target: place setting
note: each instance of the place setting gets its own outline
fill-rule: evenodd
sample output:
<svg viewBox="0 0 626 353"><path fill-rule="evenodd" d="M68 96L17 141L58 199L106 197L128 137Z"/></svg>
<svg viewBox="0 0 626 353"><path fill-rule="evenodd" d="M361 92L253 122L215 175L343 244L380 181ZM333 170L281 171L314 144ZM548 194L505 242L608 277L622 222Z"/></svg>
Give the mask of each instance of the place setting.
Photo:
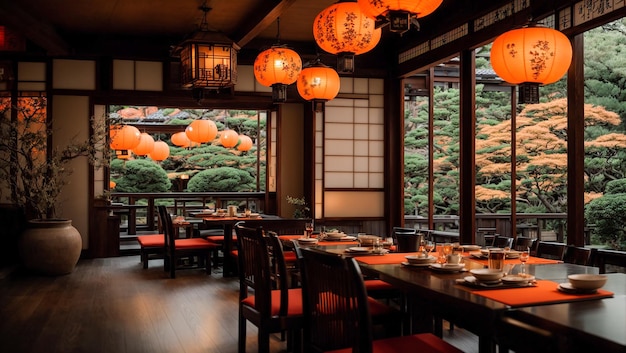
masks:
<svg viewBox="0 0 626 353"><path fill-rule="evenodd" d="M384 255L390 252L389 250L384 248L382 239L379 236L372 240L371 246L363 246L365 244L361 243L362 246L355 247L348 247L344 252L357 255Z"/></svg>
<svg viewBox="0 0 626 353"><path fill-rule="evenodd" d="M536 285L535 277L526 273L525 263L528 258L528 251L519 252L516 257L520 259L521 265L521 271L516 274L509 273L514 268L512 264L505 264L506 251L503 249L493 248L488 251L488 268L474 269L470 270L471 276L466 276L465 278L457 280L457 283L469 286L475 288L516 288L531 287Z"/></svg>
<svg viewBox="0 0 626 353"><path fill-rule="evenodd" d="M561 283L557 286L557 290L569 294L594 294L598 292L598 289L602 288L606 283L607 279L607 275L585 274L573 274L568 276L568 282Z"/></svg>
<svg viewBox="0 0 626 353"><path fill-rule="evenodd" d="M354 236L350 236L342 232L338 231L334 231L330 232L325 232L324 235L324 240L329 241L339 241L337 242L344 241L354 241L358 238Z"/></svg>

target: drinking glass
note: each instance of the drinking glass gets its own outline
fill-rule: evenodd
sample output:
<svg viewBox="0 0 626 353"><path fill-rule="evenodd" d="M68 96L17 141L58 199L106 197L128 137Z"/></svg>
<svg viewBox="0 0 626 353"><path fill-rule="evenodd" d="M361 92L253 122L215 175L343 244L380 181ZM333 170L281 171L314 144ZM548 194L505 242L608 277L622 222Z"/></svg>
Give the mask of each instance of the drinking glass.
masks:
<svg viewBox="0 0 626 353"><path fill-rule="evenodd" d="M310 238L312 237L313 227L313 223L306 223L305 226L305 238Z"/></svg>
<svg viewBox="0 0 626 353"><path fill-rule="evenodd" d="M435 249L435 244L434 242L430 240L426 240L425 243L424 247L430 257L430 253Z"/></svg>
<svg viewBox="0 0 626 353"><path fill-rule="evenodd" d="M521 273L522 275L526 275L526 270L525 266L526 260L527 262L529 258L530 248L526 248L526 249L520 252L520 256L519 257L521 264Z"/></svg>
<svg viewBox="0 0 626 353"><path fill-rule="evenodd" d="M504 264L505 254L503 249L490 249L489 251L488 262L488 267L489 269L493 269L501 271L503 271L504 267Z"/></svg>
<svg viewBox="0 0 626 353"><path fill-rule="evenodd" d="M447 255L451 254L453 249L453 245L450 243L444 243L443 246L443 254L447 256Z"/></svg>

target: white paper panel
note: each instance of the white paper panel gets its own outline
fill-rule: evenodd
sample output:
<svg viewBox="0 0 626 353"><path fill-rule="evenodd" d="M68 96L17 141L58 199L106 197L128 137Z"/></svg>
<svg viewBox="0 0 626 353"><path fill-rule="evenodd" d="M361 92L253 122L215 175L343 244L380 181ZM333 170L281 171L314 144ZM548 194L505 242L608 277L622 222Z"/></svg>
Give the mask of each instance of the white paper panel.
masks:
<svg viewBox="0 0 626 353"><path fill-rule="evenodd" d="M383 157L384 155L384 145L382 141L372 141L371 140L369 149L370 156L376 156Z"/></svg>
<svg viewBox="0 0 626 353"><path fill-rule="evenodd" d="M237 83L235 86L235 91L244 92L250 92L255 91L257 82L254 76L253 67L252 65L237 65ZM262 87L262 85L258 85Z"/></svg>
<svg viewBox="0 0 626 353"><path fill-rule="evenodd" d="M370 124L369 127L369 139L372 140L384 140L384 126L382 125L378 125Z"/></svg>
<svg viewBox="0 0 626 353"><path fill-rule="evenodd" d="M369 98L369 106L372 107L383 108L384 106L384 96L382 95L370 95Z"/></svg>
<svg viewBox="0 0 626 353"><path fill-rule="evenodd" d="M367 157L355 157L354 160L354 168L355 172L361 172L361 173L370 171L369 170L369 158Z"/></svg>
<svg viewBox="0 0 626 353"><path fill-rule="evenodd" d="M368 80L367 78L355 78L354 81L354 93L359 94L367 94L368 92L369 87Z"/></svg>
<svg viewBox="0 0 626 353"><path fill-rule="evenodd" d="M370 178L370 183L369 187L372 188L383 188L384 186L384 174L382 173L371 173L369 174Z"/></svg>
<svg viewBox="0 0 626 353"><path fill-rule="evenodd" d="M323 159L323 149L321 148L316 148L315 151L315 160L318 161L322 161Z"/></svg>
<svg viewBox="0 0 626 353"><path fill-rule="evenodd" d="M340 77L340 93L344 93L348 94L349 93L353 93L354 85L354 81L352 77Z"/></svg>
<svg viewBox="0 0 626 353"><path fill-rule="evenodd" d="M354 187L357 188L368 188L369 186L369 174L365 173L355 173L354 176Z"/></svg>
<svg viewBox="0 0 626 353"><path fill-rule="evenodd" d="M354 127L354 139L357 140L366 140L368 139L370 134L369 131L369 125L363 124L355 124Z"/></svg>
<svg viewBox="0 0 626 353"><path fill-rule="evenodd" d="M18 91L44 91L46 90L46 86L45 82L18 82L17 87Z"/></svg>
<svg viewBox="0 0 626 353"><path fill-rule="evenodd" d="M353 188L353 174L351 173L325 172L325 188Z"/></svg>
<svg viewBox="0 0 626 353"><path fill-rule="evenodd" d="M17 77L18 81L35 81L46 82L46 62L18 62L17 73Z"/></svg>
<svg viewBox="0 0 626 353"><path fill-rule="evenodd" d="M357 123L363 123L361 124L369 123L369 109L365 108L355 108L354 111L354 122Z"/></svg>
<svg viewBox="0 0 626 353"><path fill-rule="evenodd" d="M353 144L352 140L327 140L325 152L326 156L337 156L335 155L344 156L352 156L354 153L353 148Z"/></svg>
<svg viewBox="0 0 626 353"><path fill-rule="evenodd" d="M96 71L96 66L95 61L79 60L53 59L53 88L58 89L94 90L96 87L95 81Z"/></svg>
<svg viewBox="0 0 626 353"><path fill-rule="evenodd" d="M326 126L325 137L327 141L335 139L352 140L354 137L353 124L327 123Z"/></svg>
<svg viewBox="0 0 626 353"><path fill-rule="evenodd" d="M370 108L369 111L369 122L373 124L379 124L384 125L384 110L379 108Z"/></svg>
<svg viewBox="0 0 626 353"><path fill-rule="evenodd" d="M334 107L330 108L328 106L326 110L325 121L327 123L345 123L347 122L352 123L354 119L353 117L354 111L352 107Z"/></svg>
<svg viewBox="0 0 626 353"><path fill-rule="evenodd" d="M380 95L384 94L384 80L382 79L369 79L369 93L372 94L380 94Z"/></svg>
<svg viewBox="0 0 626 353"><path fill-rule="evenodd" d="M331 156L327 156L325 160L326 170L328 172L353 172L353 158L351 157Z"/></svg>
<svg viewBox="0 0 626 353"><path fill-rule="evenodd" d="M384 217L384 192L352 192L348 191L342 192L327 191L325 194L325 217Z"/></svg>
<svg viewBox="0 0 626 353"><path fill-rule="evenodd" d="M369 142L367 141L354 141L354 150L355 148L354 155L357 156L368 156L369 154Z"/></svg>
<svg viewBox="0 0 626 353"><path fill-rule="evenodd" d="M384 170L384 158L378 157L370 157L368 162L369 166L369 171L372 172L378 172L382 173Z"/></svg>
<svg viewBox="0 0 626 353"><path fill-rule="evenodd" d="M135 90L134 81L135 76L134 65L134 61L128 60L113 60L113 89L118 90Z"/></svg>
<svg viewBox="0 0 626 353"><path fill-rule="evenodd" d="M163 91L163 65L161 62L147 61L137 61L135 71L136 69L136 89L146 91Z"/></svg>

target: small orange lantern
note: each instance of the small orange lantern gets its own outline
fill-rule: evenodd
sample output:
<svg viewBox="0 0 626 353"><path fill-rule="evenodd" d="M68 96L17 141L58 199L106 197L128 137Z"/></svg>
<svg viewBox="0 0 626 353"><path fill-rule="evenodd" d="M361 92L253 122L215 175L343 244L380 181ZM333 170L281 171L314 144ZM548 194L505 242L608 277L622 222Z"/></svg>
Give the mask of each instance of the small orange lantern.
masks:
<svg viewBox="0 0 626 353"><path fill-rule="evenodd" d="M234 147L239 141L239 136L237 132L233 130L227 129L229 130L225 130L220 133L220 143L221 143L223 147L228 148Z"/></svg>
<svg viewBox="0 0 626 353"><path fill-rule="evenodd" d="M436 10L444 0L357 0L362 12L371 18L376 19L380 17L384 17L388 18L391 31L401 33L406 32L410 27L411 17L420 18L427 16Z"/></svg>
<svg viewBox="0 0 626 353"><path fill-rule="evenodd" d="M179 132L171 135L171 139L170 139L173 145L180 147L185 148L190 146L192 141L190 140L185 132Z"/></svg>
<svg viewBox="0 0 626 353"><path fill-rule="evenodd" d="M520 84L520 103L535 103L539 102L538 89L540 84L549 84L558 81L567 71L570 65L572 56L572 49L569 39L559 31L549 28L536 26L512 30L500 35L493 43L491 51L491 63L494 70L504 81L514 84Z"/></svg>
<svg viewBox="0 0 626 353"><path fill-rule="evenodd" d="M239 141L236 149L243 152L248 151L252 148L253 143L251 138L249 136L241 134L240 136L239 134Z"/></svg>
<svg viewBox="0 0 626 353"><path fill-rule="evenodd" d="M110 147L115 150L130 150L136 147L139 143L141 134L139 130L133 126L129 125L124 125L122 126L115 126L111 127L110 132Z"/></svg>
<svg viewBox="0 0 626 353"><path fill-rule="evenodd" d="M162 161L166 159L170 154L170 152L169 145L165 142L161 141L155 141L154 146L153 151L149 153L148 157L155 161Z"/></svg>
<svg viewBox="0 0 626 353"><path fill-rule="evenodd" d="M340 78L336 71L318 61L317 62L303 69L297 82L297 88L300 95L306 100L312 100L316 111L321 111L323 106L323 102L334 99L338 93L340 88Z"/></svg>
<svg viewBox="0 0 626 353"><path fill-rule="evenodd" d="M116 182L111 180L109 183L109 189L114 189L116 186Z"/></svg>
<svg viewBox="0 0 626 353"><path fill-rule="evenodd" d="M149 154L152 150L155 142L153 137L150 135L146 133L141 133L140 137L140 141L138 145L134 148L132 149L133 153L137 155L142 156Z"/></svg>
<svg viewBox="0 0 626 353"><path fill-rule="evenodd" d="M332 54L339 54L338 71L343 72L354 72L354 56L368 52L376 46L380 40L381 36L381 29L375 27L375 21L364 13L356 2L340 2L329 6L320 12L314 20L313 27L313 32L315 40L321 49Z"/></svg>
<svg viewBox="0 0 626 353"><path fill-rule="evenodd" d="M300 56L294 51L283 46L274 46L262 52L256 58L254 64L254 73L255 77L259 83L265 86L272 87L273 97L273 102L282 102L286 101L286 85L290 85L296 81L302 69L302 62Z"/></svg>
<svg viewBox="0 0 626 353"><path fill-rule="evenodd" d="M218 131L216 124L211 120L195 120L190 124L188 125L185 131L186 134L189 139L194 142L201 143L209 142L215 139L217 135Z"/></svg>

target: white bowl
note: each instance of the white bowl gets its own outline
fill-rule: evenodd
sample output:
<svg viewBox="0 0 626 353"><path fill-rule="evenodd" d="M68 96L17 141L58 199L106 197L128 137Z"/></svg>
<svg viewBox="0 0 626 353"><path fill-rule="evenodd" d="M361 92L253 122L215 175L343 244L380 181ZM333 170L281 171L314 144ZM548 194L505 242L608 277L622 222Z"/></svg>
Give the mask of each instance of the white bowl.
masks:
<svg viewBox="0 0 626 353"><path fill-rule="evenodd" d="M461 246L465 252L476 251L478 251L482 248L478 245L461 245Z"/></svg>
<svg viewBox="0 0 626 353"><path fill-rule="evenodd" d="M591 290L601 288L605 284L607 280L607 276L603 275L587 274L574 274L568 276L568 280L573 287L577 289L587 289Z"/></svg>
<svg viewBox="0 0 626 353"><path fill-rule="evenodd" d="M346 236L346 234L342 232L337 232L333 233L326 233L326 236L331 239L340 239Z"/></svg>
<svg viewBox="0 0 626 353"><path fill-rule="evenodd" d="M408 263L411 264L418 264L433 263L436 259L435 257L431 256L425 256L427 257L416 255L406 255L405 257Z"/></svg>
<svg viewBox="0 0 626 353"><path fill-rule="evenodd" d="M470 272L474 277L480 281L495 281L500 279L504 276L504 272L499 270L483 268L484 269L474 269L470 270Z"/></svg>
<svg viewBox="0 0 626 353"><path fill-rule="evenodd" d="M364 236L359 236L358 239L362 245L372 245L376 239L381 240L382 240L382 238L374 235L362 235Z"/></svg>

